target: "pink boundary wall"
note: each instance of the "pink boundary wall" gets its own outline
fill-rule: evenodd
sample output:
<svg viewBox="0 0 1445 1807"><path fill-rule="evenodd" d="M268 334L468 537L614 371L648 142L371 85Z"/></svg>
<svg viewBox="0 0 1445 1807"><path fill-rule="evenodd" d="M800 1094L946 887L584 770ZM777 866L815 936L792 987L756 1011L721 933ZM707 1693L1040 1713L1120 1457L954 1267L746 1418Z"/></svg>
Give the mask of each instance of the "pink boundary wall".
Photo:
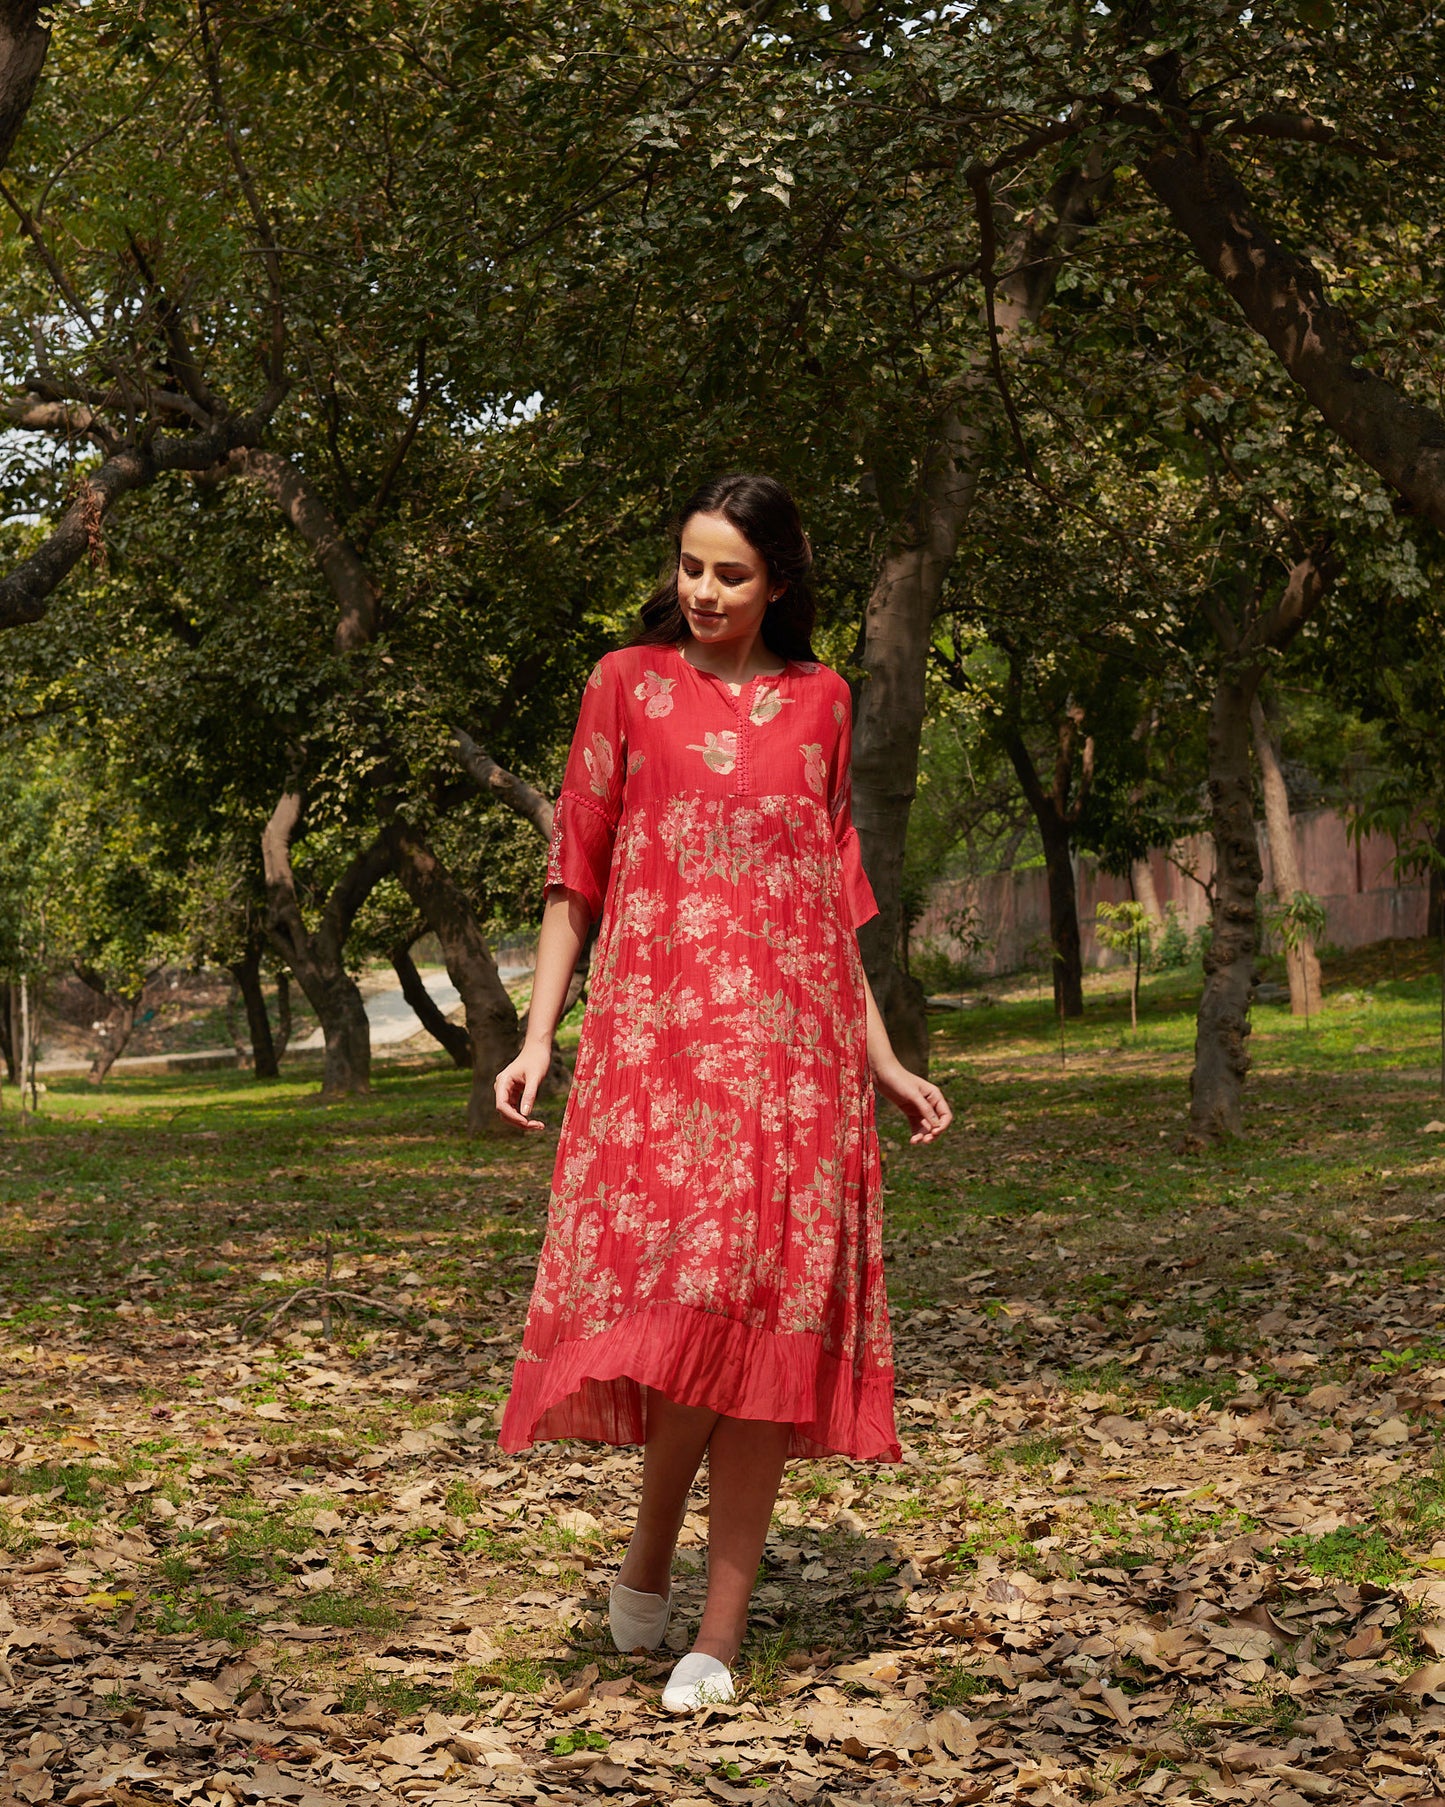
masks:
<svg viewBox="0 0 1445 1807"><path fill-rule="evenodd" d="M1395 879L1396 844L1391 837L1375 834L1358 841L1349 837L1347 819L1336 811L1323 810L1297 815L1294 824L1304 888L1322 899L1328 918L1327 941L1345 949L1386 939L1424 936L1428 893L1424 878ZM1048 939L1047 879L1042 867L937 885L913 933L912 946L920 949L929 944L959 956L964 952L949 930L948 923L971 905L985 945L969 957L976 971L988 976L1025 969L1030 948ZM1187 932L1208 921L1209 909L1203 885L1213 871L1212 837L1200 834L1178 842L1169 854L1155 849L1149 861L1162 909L1173 903ZM1075 860L1084 963L1096 967L1123 964L1123 956L1099 947L1094 936L1095 904L1130 897L1129 882L1099 873L1090 858ZM1267 890L1272 883L1267 831L1257 824Z"/></svg>

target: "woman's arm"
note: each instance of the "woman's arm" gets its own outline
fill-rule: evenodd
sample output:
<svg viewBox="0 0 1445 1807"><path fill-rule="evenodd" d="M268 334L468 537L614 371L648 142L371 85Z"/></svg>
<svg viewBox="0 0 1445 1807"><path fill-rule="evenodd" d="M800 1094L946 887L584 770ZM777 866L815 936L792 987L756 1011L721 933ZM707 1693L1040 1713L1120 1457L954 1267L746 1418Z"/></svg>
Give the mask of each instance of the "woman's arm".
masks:
<svg viewBox="0 0 1445 1807"><path fill-rule="evenodd" d="M546 897L539 939L525 1042L519 1055L496 1076L495 1094L497 1110L508 1121L527 1130L544 1129L545 1123L530 1116L536 1095L551 1066L554 1037L572 975L590 926L590 914L584 899L575 891L554 889Z"/></svg>
<svg viewBox="0 0 1445 1807"><path fill-rule="evenodd" d="M867 1053L877 1088L904 1113L912 1127L911 1144L928 1143L945 1131L952 1121L951 1109L938 1087L904 1068L894 1052L880 1011L865 975L864 980L867 1016Z"/></svg>

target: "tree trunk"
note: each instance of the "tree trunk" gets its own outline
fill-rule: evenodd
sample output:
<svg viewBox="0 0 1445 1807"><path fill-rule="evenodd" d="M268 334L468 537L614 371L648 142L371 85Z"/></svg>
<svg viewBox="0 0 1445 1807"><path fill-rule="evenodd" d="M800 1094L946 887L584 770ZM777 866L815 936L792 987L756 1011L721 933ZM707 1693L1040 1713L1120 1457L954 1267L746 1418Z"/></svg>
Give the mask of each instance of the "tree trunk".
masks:
<svg viewBox="0 0 1445 1807"><path fill-rule="evenodd" d="M1135 898L1148 915L1151 924L1163 924L1164 918L1150 859L1146 856L1133 862L1131 868L1131 882Z"/></svg>
<svg viewBox="0 0 1445 1807"><path fill-rule="evenodd" d="M1083 739L1081 779L1077 795L1071 803L1074 751L1083 723L1082 711L1071 707L1059 725L1052 788L1046 792L1020 728L1022 673L1018 657L1011 657L1009 710L997 732L1019 780L1024 795L1037 824L1045 856L1050 913L1050 934L1055 1012L1060 1018L1083 1015L1082 952L1071 844L1074 823L1092 785L1093 737Z"/></svg>
<svg viewBox="0 0 1445 1807"><path fill-rule="evenodd" d="M43 0L0 0L0 168L5 165L24 121L42 70L50 40L50 27L40 22Z"/></svg>
<svg viewBox="0 0 1445 1807"><path fill-rule="evenodd" d="M262 855L268 899L268 934L281 957L285 959L321 1023L325 1046L321 1096L325 1101L369 1091L371 1053L369 1027L360 990L345 967L344 945L358 909L389 867L390 854L380 838L355 856L326 902L316 931L308 930L300 909L290 857L290 844L301 817L302 801L298 793L288 792L282 795L262 835Z"/></svg>
<svg viewBox="0 0 1445 1807"><path fill-rule="evenodd" d="M244 1003L251 1050L253 1075L258 1081L279 1078L279 1066L261 979L262 941L255 936L248 944L242 959L227 966L236 983Z"/></svg>
<svg viewBox="0 0 1445 1807"><path fill-rule="evenodd" d="M1054 1005L1056 1015L1073 1018L1083 1015L1082 954L1078 915L1076 881L1068 826L1053 819L1041 818L1039 824L1044 846L1049 903Z"/></svg>
<svg viewBox="0 0 1445 1807"><path fill-rule="evenodd" d="M413 935L410 939L397 943L391 950L390 958L398 978L403 996L423 1027L446 1051L457 1068L470 1069L472 1065L472 1049L470 1037L465 1028L450 1022L431 996L411 957L410 949L417 935Z"/></svg>
<svg viewBox="0 0 1445 1807"><path fill-rule="evenodd" d="M12 1084L17 1082L19 1074L18 1036L17 1032L18 1016L15 986L7 980L0 984L0 1055L4 1061L7 1074Z"/></svg>
<svg viewBox="0 0 1445 1807"><path fill-rule="evenodd" d="M28 1087L30 1098L29 1108L33 1113L38 1107L38 1097L36 1085L36 1070L38 1062L38 999L36 1013L32 1014L28 976L22 973L19 983L19 1025L18 1038L20 1069L20 1108L23 1119L27 1109L26 1096Z"/></svg>
<svg viewBox="0 0 1445 1807"><path fill-rule="evenodd" d="M1445 940L1445 824L1435 830L1432 839L1437 861L1431 864L1428 875L1428 896L1426 933L1428 937Z"/></svg>
<svg viewBox="0 0 1445 1807"><path fill-rule="evenodd" d="M1262 871L1254 820L1252 775L1250 763L1251 707L1259 679L1258 669L1222 672L1213 700L1208 731L1208 783L1215 862L1211 943L1204 956L1205 983L1198 1014L1195 1062L1191 1083L1191 1132L1200 1144L1241 1133L1243 1087L1250 1062L1247 1050L1258 946L1257 903Z"/></svg>
<svg viewBox="0 0 1445 1807"><path fill-rule="evenodd" d="M899 1059L914 1072L927 1073L928 1059L926 1004L922 986L899 968L897 957L902 933L902 879L909 812L916 789L932 623L960 531L976 492L977 472L970 460L972 436L953 415L944 420L914 521L894 538L867 605L861 661L867 676L857 698L852 767L853 813L864 864L880 913L859 931L860 948L873 992Z"/></svg>
<svg viewBox="0 0 1445 1807"><path fill-rule="evenodd" d="M923 1074L927 1071L928 1043L924 992L896 963L902 928L901 886L909 816L916 783L932 625L963 526L973 505L996 402L990 356L978 357L965 390L973 412L967 423L953 410L940 417L911 512L891 536L866 610L860 662L866 675L856 699L853 756L853 814L865 866L881 914L858 933L865 968L896 1051L904 1064ZM1063 174L1000 258L994 320L1001 345L1040 317L1066 254L1092 219L1112 176L1095 164Z"/></svg>
<svg viewBox="0 0 1445 1807"><path fill-rule="evenodd" d="M87 1074L87 1081L96 1088L102 1084L116 1061L123 1053L134 1031L137 1014L144 996L148 979L133 993L109 991L101 974L91 967L76 962L74 969L85 985L101 999L106 1008L103 1025L97 1032L100 1047Z"/></svg>
<svg viewBox="0 0 1445 1807"><path fill-rule="evenodd" d="M1252 702L1251 719L1255 750L1260 771L1271 860L1274 895L1282 907L1303 889L1286 784L1275 745L1258 693ZM1312 940L1305 936L1295 948L1285 947L1292 1015L1311 1017L1319 1014L1322 997L1321 968Z"/></svg>
<svg viewBox="0 0 1445 1807"><path fill-rule="evenodd" d="M520 1044L516 1008L501 981L469 899L429 845L422 831L412 825L395 821L386 832L397 878L440 941L447 969L462 998L472 1054L473 1079L468 1108L468 1132L474 1135L488 1132L497 1126L493 1085L496 1074L514 1058Z"/></svg>
<svg viewBox="0 0 1445 1807"><path fill-rule="evenodd" d="M277 1025L273 1038L274 1052L279 1074L279 1066L288 1048L292 1030L292 1020L289 973L282 967L276 974Z"/></svg>

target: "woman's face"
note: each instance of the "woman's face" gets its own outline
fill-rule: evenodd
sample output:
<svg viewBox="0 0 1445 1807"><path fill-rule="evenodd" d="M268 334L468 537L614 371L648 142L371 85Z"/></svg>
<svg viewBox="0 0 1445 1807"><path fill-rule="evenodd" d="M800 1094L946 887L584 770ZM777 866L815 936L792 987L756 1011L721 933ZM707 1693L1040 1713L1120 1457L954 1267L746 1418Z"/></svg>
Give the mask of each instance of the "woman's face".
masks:
<svg viewBox="0 0 1445 1807"><path fill-rule="evenodd" d="M684 617L692 633L700 643L718 645L756 635L774 590L764 559L749 542L723 515L699 513L690 517L683 528L678 569L678 594Z"/></svg>

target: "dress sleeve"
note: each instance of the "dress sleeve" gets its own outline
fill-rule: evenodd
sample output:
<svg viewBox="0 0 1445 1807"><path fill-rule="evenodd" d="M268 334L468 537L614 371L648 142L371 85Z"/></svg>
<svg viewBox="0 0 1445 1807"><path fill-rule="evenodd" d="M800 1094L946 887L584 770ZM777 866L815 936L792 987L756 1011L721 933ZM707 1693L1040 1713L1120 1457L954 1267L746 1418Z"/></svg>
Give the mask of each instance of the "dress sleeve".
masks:
<svg viewBox="0 0 1445 1807"><path fill-rule="evenodd" d="M572 740L561 792L555 805L545 889L561 888L579 894L586 902L594 922L601 913L606 892L617 825L621 813L626 761L626 731L621 684L608 661L600 661L593 669L584 688L577 727Z"/></svg>
<svg viewBox="0 0 1445 1807"><path fill-rule="evenodd" d="M851 777L852 731L851 698L846 686L840 682L840 699L833 705L839 724L839 738L833 771L833 785L829 806L842 869L844 912L855 931L880 912L863 867L859 839L851 817L852 781Z"/></svg>

